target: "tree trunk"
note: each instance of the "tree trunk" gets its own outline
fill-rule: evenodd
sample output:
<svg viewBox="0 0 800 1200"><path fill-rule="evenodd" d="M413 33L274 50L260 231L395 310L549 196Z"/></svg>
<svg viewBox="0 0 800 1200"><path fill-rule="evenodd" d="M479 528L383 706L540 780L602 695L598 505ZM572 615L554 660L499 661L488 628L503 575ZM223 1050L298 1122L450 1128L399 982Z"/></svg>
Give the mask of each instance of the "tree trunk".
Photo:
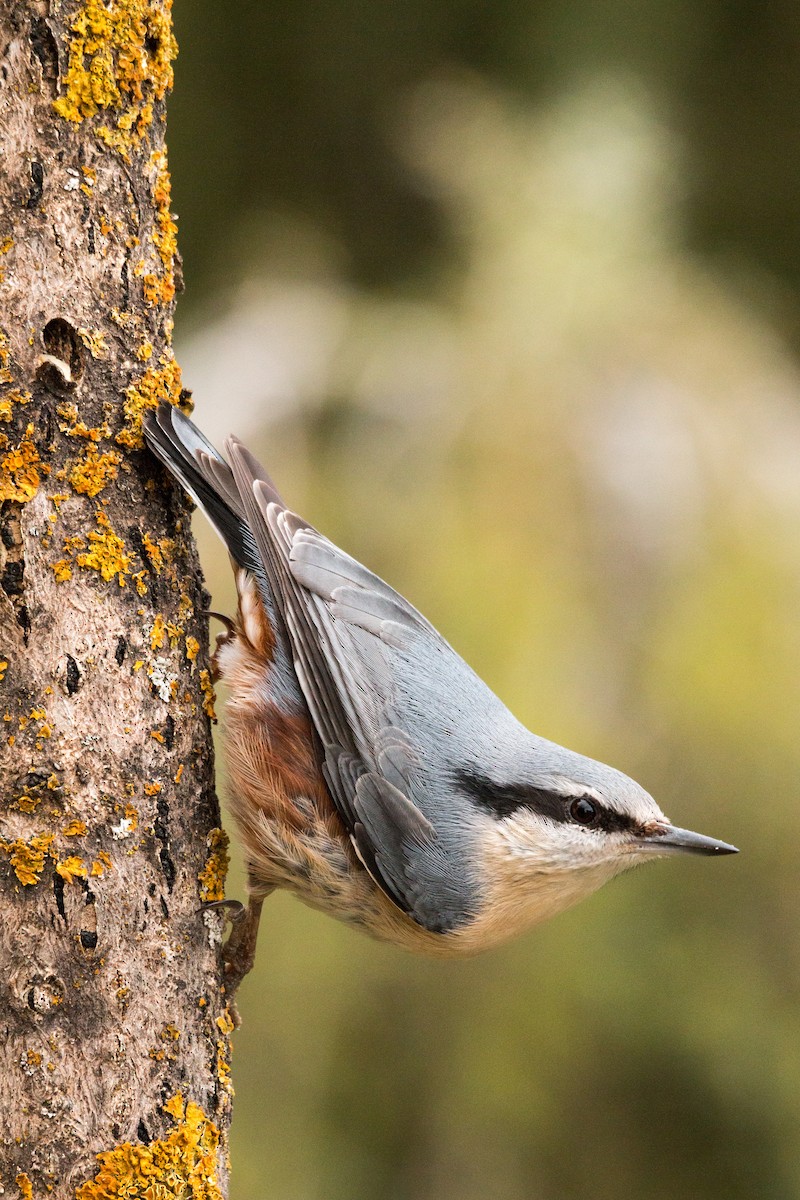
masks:
<svg viewBox="0 0 800 1200"><path fill-rule="evenodd" d="M141 445L141 414L160 400L186 403L171 345L172 315L179 270L164 141L164 115L175 50L168 0L0 0L0 502L0 755L3 785L0 818L0 1012L3 1103L0 1107L0 1188L6 1196L94 1199L124 1195L217 1198L225 1194L230 1091L228 1075L230 1016L221 974L221 917L200 906L221 896L227 859L213 783L210 723L212 696L205 647L204 596L185 503Z"/></svg>

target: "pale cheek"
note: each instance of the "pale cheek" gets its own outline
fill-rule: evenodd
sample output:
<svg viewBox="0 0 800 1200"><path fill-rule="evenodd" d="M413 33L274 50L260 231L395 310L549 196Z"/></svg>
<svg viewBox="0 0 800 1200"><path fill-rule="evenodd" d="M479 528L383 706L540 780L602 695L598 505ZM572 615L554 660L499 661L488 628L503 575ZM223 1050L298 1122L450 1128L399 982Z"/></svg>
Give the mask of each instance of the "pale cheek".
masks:
<svg viewBox="0 0 800 1200"><path fill-rule="evenodd" d="M580 871L607 864L610 858L608 845L588 832L569 826L559 826L555 828L508 826L498 825L491 833L489 841L494 844L492 858L502 872L504 861L512 874L525 876Z"/></svg>

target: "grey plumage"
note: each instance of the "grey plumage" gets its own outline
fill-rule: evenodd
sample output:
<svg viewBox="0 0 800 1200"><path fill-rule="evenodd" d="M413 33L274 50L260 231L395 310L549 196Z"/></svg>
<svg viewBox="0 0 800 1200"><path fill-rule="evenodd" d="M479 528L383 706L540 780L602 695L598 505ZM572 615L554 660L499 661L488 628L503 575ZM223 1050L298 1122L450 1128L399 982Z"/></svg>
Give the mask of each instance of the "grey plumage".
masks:
<svg viewBox="0 0 800 1200"><path fill-rule="evenodd" d="M285 709L309 713L318 741L318 764L334 805L364 868L391 901L422 928L435 934L456 935L482 919L497 890L486 863L496 861L511 879L520 874L520 861L539 866L563 891L563 901L542 903L535 878L532 893L545 915L580 897L575 883L557 881L569 869L586 870L586 892L632 861L631 850L668 849L670 825L650 795L622 773L543 739L526 730L425 618L396 591L286 508L268 475L236 438L226 441L227 463L181 412L164 405L144 422L148 445L205 510L238 565L254 575L276 639L274 688ZM698 838L691 848L722 852L733 848ZM579 828L589 809L600 813L593 830ZM583 808L570 817L574 800L583 800ZM514 824L518 809L529 814Z"/></svg>

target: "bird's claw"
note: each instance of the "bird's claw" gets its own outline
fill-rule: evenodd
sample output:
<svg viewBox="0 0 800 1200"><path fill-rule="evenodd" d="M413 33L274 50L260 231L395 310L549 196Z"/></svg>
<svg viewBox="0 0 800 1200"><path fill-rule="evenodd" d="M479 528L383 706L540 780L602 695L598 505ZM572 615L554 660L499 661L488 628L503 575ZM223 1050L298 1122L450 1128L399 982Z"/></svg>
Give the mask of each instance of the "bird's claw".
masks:
<svg viewBox="0 0 800 1200"><path fill-rule="evenodd" d="M231 932L222 947L222 957L224 965L224 979L226 990L229 996L233 997L243 979L250 971L254 965L259 923L263 900L250 898L247 906L236 900L223 900L210 902L204 905L204 910L221 911L231 925Z"/></svg>

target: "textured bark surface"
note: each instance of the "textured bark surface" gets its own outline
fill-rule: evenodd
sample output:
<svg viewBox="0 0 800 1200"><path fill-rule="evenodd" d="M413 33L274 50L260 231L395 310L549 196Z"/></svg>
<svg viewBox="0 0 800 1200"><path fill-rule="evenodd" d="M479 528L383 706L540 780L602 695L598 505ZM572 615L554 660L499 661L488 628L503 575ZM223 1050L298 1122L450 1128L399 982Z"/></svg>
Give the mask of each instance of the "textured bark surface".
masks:
<svg viewBox="0 0 800 1200"><path fill-rule="evenodd" d="M216 1198L225 1192L230 1017L221 980L220 916L202 912L201 902L220 898L226 858L213 787L205 603L184 500L141 446L141 413L162 399L185 402L170 342L178 266L164 142L164 112L174 50L168 0L0 0L0 677L0 1054L3 1100L0 1110L0 1188L6 1196L94 1197L147 1195Z"/></svg>

